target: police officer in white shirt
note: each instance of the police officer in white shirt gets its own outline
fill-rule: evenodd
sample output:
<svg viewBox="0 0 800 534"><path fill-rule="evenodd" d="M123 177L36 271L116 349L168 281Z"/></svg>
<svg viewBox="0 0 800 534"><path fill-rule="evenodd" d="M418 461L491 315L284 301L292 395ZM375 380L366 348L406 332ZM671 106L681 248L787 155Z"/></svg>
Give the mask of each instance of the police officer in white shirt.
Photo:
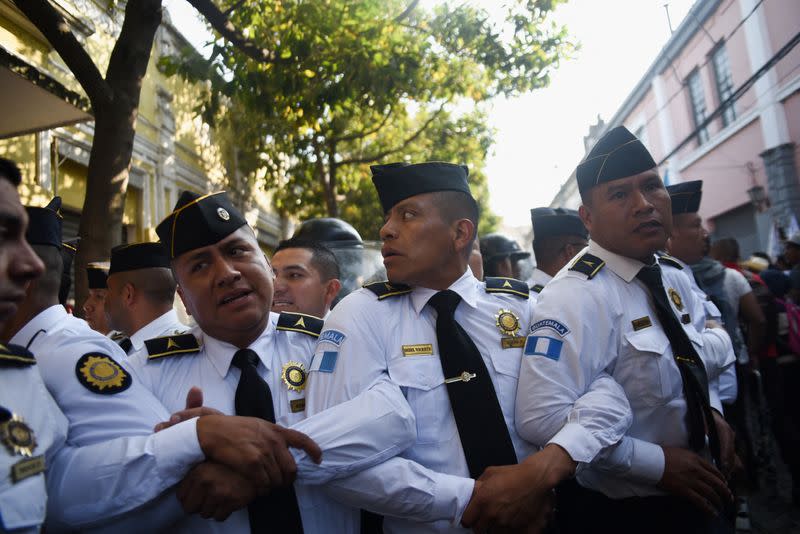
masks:
<svg viewBox="0 0 800 534"><path fill-rule="evenodd" d="M667 250L671 256L660 256L659 260L662 264L666 261L684 272L688 277L694 292L704 305L706 320L724 325L730 339L737 338L738 321L735 313L726 300L719 302L720 306L727 307L725 314L698 284L690 266L703 259L707 234L702 225L702 219L698 213L702 196L702 180L696 180L666 186L672 202L673 228L671 236L667 243ZM719 397L723 404L733 403L736 399L738 390L735 366L735 354L732 342L724 363L728 363L718 379ZM718 329L709 330L717 334ZM696 320L704 319L697 316Z"/></svg>
<svg viewBox="0 0 800 534"><path fill-rule="evenodd" d="M657 171L655 162L640 141L623 127L614 128L602 137L576 171L583 202L579 213L592 238L586 251L550 282L538 301L521 368L517 402L517 427L522 436L536 443L565 443L584 428L598 424L586 412L573 419L570 412L593 381L610 376L624 389L634 416L621 442L578 470L577 484L567 485L559 496L559 527L566 532L606 531L637 532L710 532L715 528L730 528L719 515L732 499L723 476L714 464L720 462L720 438L729 439L729 429L712 405L719 410L719 401L710 396L708 379L715 371L705 356L703 337L692 318L705 313L686 276L676 269L660 267L654 254L665 246L672 224L670 200Z"/></svg>
<svg viewBox="0 0 800 534"><path fill-rule="evenodd" d="M118 342L127 355L144 350L144 341L153 338L182 333L188 329L179 319L173 307L175 297L176 283L169 264L169 259L161 243L144 242L140 243L120 245L112 249L107 284L105 311L110 326L126 336Z"/></svg>
<svg viewBox="0 0 800 534"><path fill-rule="evenodd" d="M405 397L396 407L410 406L416 416L417 436L414 444L392 460L351 477L329 483L328 491L339 499L385 515L384 532L462 532L462 513L482 482L475 481L494 466L514 464L537 450L518 436L514 423L514 404L520 359L531 310L528 287L523 282L507 278L487 278L485 283L478 281L467 266L478 222L478 208L467 184L467 167L442 163L394 164L372 167L373 179L385 213L385 223L381 230L383 260L390 281L367 285L341 301L326 320L310 373L307 409L310 415L350 399L374 383L387 379L402 387ZM546 517L548 486L543 500L531 502L521 522L541 525ZM610 446L623 436L612 428L597 433L596 439ZM553 450L535 454L546 465Z"/></svg>
<svg viewBox="0 0 800 534"><path fill-rule="evenodd" d="M182 411L187 393L194 387L201 388L206 409L264 419L286 426L307 424L324 450L324 464L310 466L302 451L295 455L301 480L317 484L378 462L406 447L413 438L413 416L409 411L393 411L380 400L401 396L399 388L376 387L374 398L363 397L341 410L324 414L324 419L303 421L306 398L306 374L323 321L305 314L270 312L273 289L271 269L251 229L223 192L201 196L185 191L171 214L156 229L171 259L183 302L199 325L189 334L146 340L146 359L137 354L128 361L134 373L173 411ZM358 511L335 503L315 488L299 483L282 493L273 491L265 496L244 477L209 462L199 465L182 484L178 492L186 511L225 521L213 522L194 516L184 518L174 529L183 531L268 532L358 532ZM359 427L357 422L347 427L333 425L347 412L388 420L392 430L366 443L375 433L373 427ZM230 489L229 496L212 494L221 483ZM390 443L386 448L379 448L382 441Z"/></svg>
<svg viewBox="0 0 800 534"><path fill-rule="evenodd" d="M182 512L174 494L164 493L185 476L189 468L207 458L222 462L234 469L257 472L247 460L240 441L253 434L240 422L223 418L210 426L194 419L183 422L163 433L153 434L153 427L169 415L160 402L117 363L125 355L116 343L91 329L85 322L68 314L58 301L62 262L59 248L61 244L61 218L57 213L59 198L45 208L27 208L30 222L26 237L46 267L43 276L28 285L25 297L12 321L7 323L3 336L39 355L37 366L48 389L69 421L68 441L48 467L47 482L51 497L48 503L48 530L107 527L117 532L138 531L144 523L153 528L170 524ZM229 454L231 441L236 442L238 459ZM256 452L257 457L268 463L269 459ZM272 447L267 447L266 457L271 455ZM142 515L145 508L154 515Z"/></svg>
<svg viewBox="0 0 800 534"><path fill-rule="evenodd" d="M533 232L533 247L536 263L536 267L527 283L532 291L532 298L537 299L542 290L555 274L559 271L587 245L588 234L576 211L563 208L552 208L542 207L531 209L531 217Z"/></svg>
<svg viewBox="0 0 800 534"><path fill-rule="evenodd" d="M45 519L47 496L44 471L64 442L67 430L67 421L44 386L32 354L22 347L0 343L0 456L0 532L37 533ZM0 158L0 224L3 228L4 236L0 243L0 333L16 312L18 304L24 297L26 285L42 274L44 267L25 239L27 216L21 204L16 188L22 180L17 166L9 160Z"/></svg>

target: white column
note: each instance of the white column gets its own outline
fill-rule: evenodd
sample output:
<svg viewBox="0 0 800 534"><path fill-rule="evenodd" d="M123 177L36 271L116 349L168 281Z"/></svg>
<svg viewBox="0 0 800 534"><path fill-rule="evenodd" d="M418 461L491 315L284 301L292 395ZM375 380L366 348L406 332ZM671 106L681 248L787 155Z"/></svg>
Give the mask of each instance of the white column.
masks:
<svg viewBox="0 0 800 534"><path fill-rule="evenodd" d="M668 154L675 148L676 144L675 135L669 110L664 81L660 74L654 77L651 83L655 98L656 106L658 111L655 119L658 125L659 130L662 142L662 150L664 155ZM674 154L667 162L669 173L670 181L674 183L682 181L679 169L679 158L678 154Z"/></svg>

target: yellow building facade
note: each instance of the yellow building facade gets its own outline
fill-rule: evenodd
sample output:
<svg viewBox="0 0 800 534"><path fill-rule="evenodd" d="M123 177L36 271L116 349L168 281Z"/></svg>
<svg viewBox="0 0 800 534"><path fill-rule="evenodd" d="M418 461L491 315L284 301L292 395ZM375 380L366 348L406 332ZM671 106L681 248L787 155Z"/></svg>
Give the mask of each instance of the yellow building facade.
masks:
<svg viewBox="0 0 800 534"><path fill-rule="evenodd" d="M181 191L188 190L200 193L227 188L254 228L263 249L272 249L287 228L272 210L270 196L239 173L236 167L235 147L226 142L224 132L215 131L196 114L195 108L204 87L190 84L179 77L165 77L157 67L158 59L191 45L169 22L167 12L157 32L146 77L143 82L120 243L156 240L155 227L171 210ZM63 197L64 238L75 237L85 196L87 168L94 131L88 101L73 75L38 30L7 0L0 0L0 85L7 107L13 107L16 113L0 127L0 156L17 161L23 173L23 183L19 190L24 204L39 206L46 204L54 194ZM120 27L122 11L107 11L108 2L87 0L52 0L103 74Z"/></svg>

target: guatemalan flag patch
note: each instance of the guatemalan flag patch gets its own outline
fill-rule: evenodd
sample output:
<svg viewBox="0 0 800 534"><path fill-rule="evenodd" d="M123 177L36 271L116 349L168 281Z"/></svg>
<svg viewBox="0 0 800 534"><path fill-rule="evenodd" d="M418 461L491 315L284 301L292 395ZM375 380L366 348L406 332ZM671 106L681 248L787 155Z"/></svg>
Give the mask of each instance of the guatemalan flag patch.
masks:
<svg viewBox="0 0 800 534"><path fill-rule="evenodd" d="M554 361L559 360L563 344L562 340L544 336L535 336L531 335L527 337L524 353L527 356L543 356Z"/></svg>

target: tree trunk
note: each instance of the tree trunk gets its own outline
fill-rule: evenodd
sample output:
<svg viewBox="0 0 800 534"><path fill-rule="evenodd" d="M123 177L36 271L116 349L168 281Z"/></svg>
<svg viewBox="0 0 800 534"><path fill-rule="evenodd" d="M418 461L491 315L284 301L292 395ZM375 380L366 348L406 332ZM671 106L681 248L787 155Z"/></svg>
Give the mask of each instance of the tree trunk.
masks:
<svg viewBox="0 0 800 534"><path fill-rule="evenodd" d="M339 213L337 197L337 179L338 167L335 159L336 153L336 145L333 141L328 144L328 176L325 182L325 197L327 212L329 217L339 217Z"/></svg>

